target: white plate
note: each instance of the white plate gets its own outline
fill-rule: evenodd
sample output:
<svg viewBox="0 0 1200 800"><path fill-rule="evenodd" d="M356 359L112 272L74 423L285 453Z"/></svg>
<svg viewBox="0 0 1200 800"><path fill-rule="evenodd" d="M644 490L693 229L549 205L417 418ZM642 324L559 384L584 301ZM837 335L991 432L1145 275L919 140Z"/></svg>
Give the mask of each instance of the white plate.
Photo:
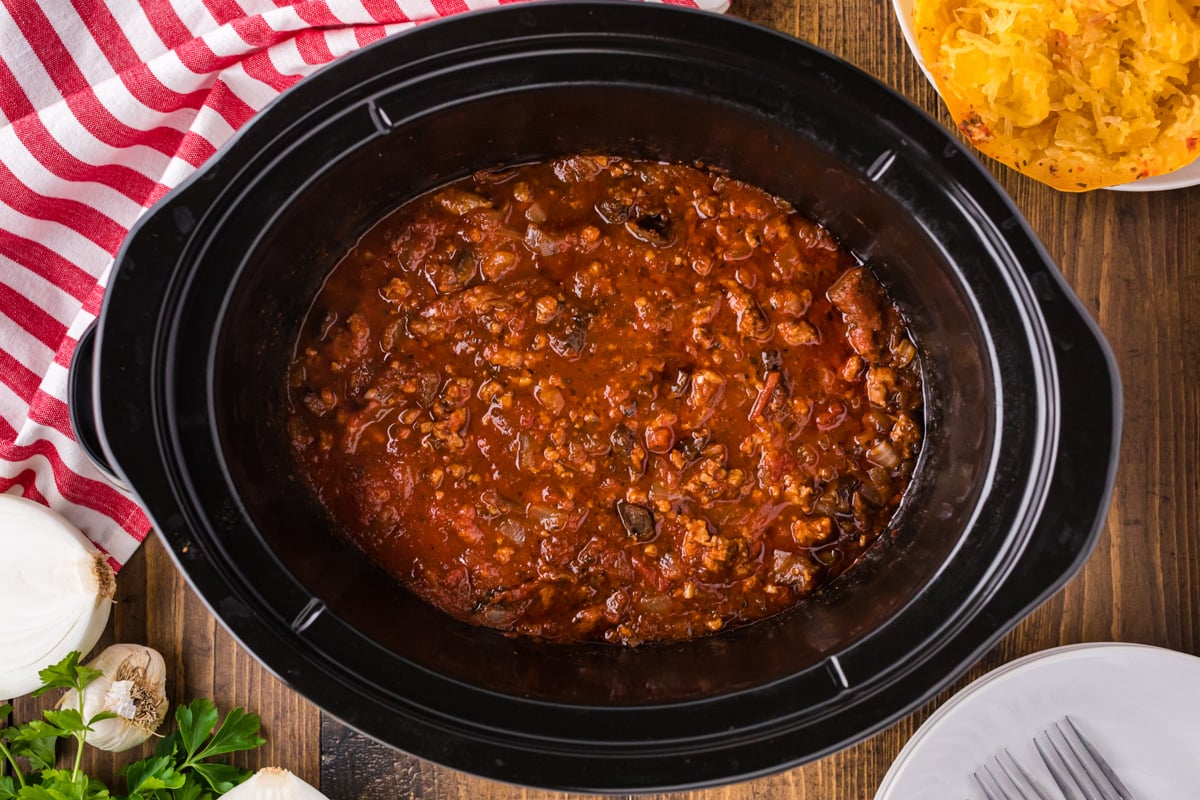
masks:
<svg viewBox="0 0 1200 800"><path fill-rule="evenodd" d="M980 678L943 705L906 744L882 782L874 800L984 800L971 773L1006 747L1056 797L1058 788L1034 748L1031 737L1068 713L1135 796L1147 800L1195 800L1200 794L1200 658L1170 650L1140 645L1103 643L1060 647L1014 661Z"/></svg>
<svg viewBox="0 0 1200 800"><path fill-rule="evenodd" d="M1200 158L1188 165L1169 173L1107 188L1117 191L1162 191L1200 185ZM893 9L902 30L907 46L928 80L936 88L936 83L931 76L925 64L916 41L913 19L914 0L892 0Z"/></svg>

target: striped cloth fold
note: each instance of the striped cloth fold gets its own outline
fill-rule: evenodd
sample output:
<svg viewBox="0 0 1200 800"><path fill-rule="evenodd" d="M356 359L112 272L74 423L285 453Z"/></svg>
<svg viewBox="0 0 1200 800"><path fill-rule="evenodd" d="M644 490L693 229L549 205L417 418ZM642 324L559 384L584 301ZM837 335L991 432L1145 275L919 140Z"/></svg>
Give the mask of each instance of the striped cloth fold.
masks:
<svg viewBox="0 0 1200 800"><path fill-rule="evenodd" d="M102 478L75 442L67 412L67 371L77 339L98 314L108 274L123 238L140 215L209 158L264 105L306 75L340 56L423 21L498 4L503 0L167 0L0 0L0 492L17 492L52 507L77 526L120 568L151 529L145 512ZM723 0L672 0L724 11Z"/></svg>

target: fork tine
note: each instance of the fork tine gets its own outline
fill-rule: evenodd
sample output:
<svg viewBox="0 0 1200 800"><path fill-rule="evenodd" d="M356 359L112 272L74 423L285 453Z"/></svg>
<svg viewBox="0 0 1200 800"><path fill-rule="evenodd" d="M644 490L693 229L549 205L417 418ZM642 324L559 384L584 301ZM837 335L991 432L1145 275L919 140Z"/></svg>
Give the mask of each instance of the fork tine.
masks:
<svg viewBox="0 0 1200 800"><path fill-rule="evenodd" d="M1097 789L1104 800L1121 800L1114 788L1108 783L1107 778L1094 762L1084 748L1077 746L1060 723L1056 722L1054 726L1066 745L1070 750L1075 762L1084 772Z"/></svg>
<svg viewBox="0 0 1200 800"><path fill-rule="evenodd" d="M1044 731L1049 743L1072 777L1085 798L1089 800L1109 800L1102 797L1102 793L1091 775L1079 760L1076 754L1064 738L1062 746L1056 741L1051 728ZM1063 734L1056 724L1053 730L1058 730L1060 738Z"/></svg>
<svg viewBox="0 0 1200 800"><path fill-rule="evenodd" d="M1053 800L1047 792L1040 784L1008 750L1004 749L1002 753L1007 758L1009 763L997 756L996 760L1012 782L1020 788L1024 798L1024 787L1030 789L1038 800Z"/></svg>
<svg viewBox="0 0 1200 800"><path fill-rule="evenodd" d="M1000 790L1004 797L1013 800L1028 800L1020 786L1013 784L1013 786L1019 794L1019 798L1013 796L1011 792L1006 788L1004 782L998 778L986 763L982 767L991 780ZM1005 775L1002 771L1000 775Z"/></svg>
<svg viewBox="0 0 1200 800"><path fill-rule="evenodd" d="M972 776L983 792L987 800L1011 800L1003 795L997 795L980 776L978 772L973 772Z"/></svg>
<svg viewBox="0 0 1200 800"><path fill-rule="evenodd" d="M1072 718L1068 715L1065 719L1078 740L1104 775L1114 790L1118 793L1120 800L1134 800L1133 795L1087 738L1083 734Z"/></svg>
<svg viewBox="0 0 1200 800"><path fill-rule="evenodd" d="M1038 737L1034 737L1033 741L1038 752L1067 800L1088 800L1080 792L1069 773L1066 772L1061 764L1056 762L1049 754ZM1047 740L1050 734L1046 733Z"/></svg>
<svg viewBox="0 0 1200 800"><path fill-rule="evenodd" d="M1036 798L1030 798L1026 793L1026 787L1022 785L1021 781L1014 778L1013 774L1005 767L998 755L993 758L1000 769L1000 773L1016 791L1021 800L1036 800ZM1003 787L1004 783L991 772L990 767L985 764L984 767L992 777L995 782Z"/></svg>
<svg viewBox="0 0 1200 800"><path fill-rule="evenodd" d="M996 780L995 772L992 772L988 765L984 764L983 767L984 774L988 777L988 781L984 781L982 776L977 772L973 772L974 778L985 795L988 795L988 800L1021 800L1008 791L1000 781Z"/></svg>

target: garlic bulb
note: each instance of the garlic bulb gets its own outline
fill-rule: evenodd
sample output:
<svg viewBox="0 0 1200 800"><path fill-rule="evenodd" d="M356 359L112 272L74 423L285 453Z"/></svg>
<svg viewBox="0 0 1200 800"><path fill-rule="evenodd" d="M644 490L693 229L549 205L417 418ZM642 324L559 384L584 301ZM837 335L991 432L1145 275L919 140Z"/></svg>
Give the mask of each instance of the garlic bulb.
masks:
<svg viewBox="0 0 1200 800"><path fill-rule="evenodd" d="M247 780L222 796L223 800L329 800L324 794L287 770L273 767L267 767L259 770Z"/></svg>
<svg viewBox="0 0 1200 800"><path fill-rule="evenodd" d="M57 662L75 649L85 654L96 644L107 622L115 589L115 575L104 557L73 525L41 504L12 495L0 494L0 699L14 698L40 687L39 671Z"/></svg>
<svg viewBox="0 0 1200 800"><path fill-rule="evenodd" d="M156 650L141 645L117 644L107 648L87 666L104 673L83 689L83 717L85 721L102 712L112 712L118 716L95 723L87 738L87 743L102 750L120 752L140 744L150 737L164 720L169 703L165 694L165 661ZM59 708L78 708L78 693L72 689L65 693L59 703Z"/></svg>

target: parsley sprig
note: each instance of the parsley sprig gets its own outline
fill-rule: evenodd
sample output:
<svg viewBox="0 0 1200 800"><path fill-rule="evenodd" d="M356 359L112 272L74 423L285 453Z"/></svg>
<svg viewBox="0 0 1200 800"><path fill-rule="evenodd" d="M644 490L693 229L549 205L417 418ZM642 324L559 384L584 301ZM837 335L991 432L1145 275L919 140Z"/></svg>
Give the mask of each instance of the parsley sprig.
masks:
<svg viewBox="0 0 1200 800"><path fill-rule="evenodd" d="M213 703L206 699L198 699L176 711L177 731L162 740L154 756L131 764L124 770L130 800L205 800L223 794L248 778L251 772L226 763L210 761L214 756L256 748L266 741L257 735L260 728L259 716L245 713L242 708L234 708L218 726L219 715Z"/></svg>
<svg viewBox="0 0 1200 800"><path fill-rule="evenodd" d="M266 742L259 736L260 718L239 707L230 711L222 720L213 702L203 698L176 709L177 730L161 740L154 756L130 764L123 770L128 794L114 797L103 783L81 772L83 748L92 725L116 715L106 711L83 720L83 689L102 674L78 663L80 654L74 651L59 663L39 672L43 685L33 693L34 697L55 689L75 689L79 707L43 711L43 719L0 729L0 766L7 760L13 774L0 777L0 800L212 800L248 778L251 772L213 758L227 754L257 748ZM56 741L68 738L77 740L72 769L57 769ZM0 705L0 719L12 714L12 705ZM17 758L28 762L29 772L23 771Z"/></svg>

